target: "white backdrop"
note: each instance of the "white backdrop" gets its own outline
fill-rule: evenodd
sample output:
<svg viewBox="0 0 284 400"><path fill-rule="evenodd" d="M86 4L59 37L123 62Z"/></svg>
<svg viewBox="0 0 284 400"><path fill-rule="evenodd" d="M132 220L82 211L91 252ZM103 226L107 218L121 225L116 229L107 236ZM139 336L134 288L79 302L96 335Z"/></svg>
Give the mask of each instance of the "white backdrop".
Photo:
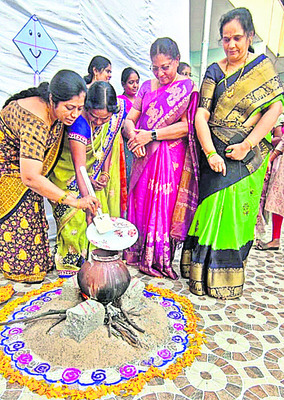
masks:
<svg viewBox="0 0 284 400"><path fill-rule="evenodd" d="M121 71L127 66L132 66L139 71L142 82L151 77L149 53L151 43L158 37L169 36L177 42L181 53L182 61L189 62L189 0L47 0L0 0L0 41L1 45L0 72L1 79L0 90L0 109L8 96L34 85L34 73L12 40L27 22L31 16L35 14L56 45L59 51L55 58L50 62L40 75L40 81L49 81L58 70L65 68L74 70L83 76L87 74L87 68L92 57L96 55L103 55L111 60L113 68L113 75L111 82L119 95L122 91L120 81ZM49 234L51 238L57 233L49 204L46 202L47 215L50 227Z"/></svg>
<svg viewBox="0 0 284 400"><path fill-rule="evenodd" d="M0 33L1 51L0 74L1 78L0 93L0 108L8 96L34 85L34 73L12 40L27 22L31 16L35 14L55 43L59 51L57 55L43 71L40 76L40 81L49 80L59 70L65 68L72 69L82 75L86 75L88 65L92 57L96 55L103 55L111 60L113 68L113 76L111 82L119 95L122 91L120 80L121 71L127 66L132 66L139 71L142 81L151 77L149 54L150 45L158 37L169 36L177 42L181 52L182 61L189 62L189 0L47 0L0 0Z"/></svg>

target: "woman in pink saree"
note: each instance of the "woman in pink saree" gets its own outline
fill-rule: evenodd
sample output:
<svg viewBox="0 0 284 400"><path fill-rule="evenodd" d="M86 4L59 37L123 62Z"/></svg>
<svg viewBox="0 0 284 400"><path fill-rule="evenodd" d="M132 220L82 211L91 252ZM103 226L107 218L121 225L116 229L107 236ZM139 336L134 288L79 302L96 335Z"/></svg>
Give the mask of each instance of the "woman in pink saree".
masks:
<svg viewBox="0 0 284 400"><path fill-rule="evenodd" d="M198 194L198 168L196 144L194 139L193 122L198 100L198 93L192 81L186 77L177 74L180 56L177 44L171 38L159 38L151 46L150 55L152 62L152 69L155 79L144 82L130 111L125 122L125 133L129 139L128 148L136 155L132 168L129 191L128 212L128 220L135 224L139 231L139 238L136 244L126 251L126 262L131 265L138 265L141 272L156 277L169 277L173 279L179 278L172 266L176 244L182 242L185 238L197 206Z"/></svg>

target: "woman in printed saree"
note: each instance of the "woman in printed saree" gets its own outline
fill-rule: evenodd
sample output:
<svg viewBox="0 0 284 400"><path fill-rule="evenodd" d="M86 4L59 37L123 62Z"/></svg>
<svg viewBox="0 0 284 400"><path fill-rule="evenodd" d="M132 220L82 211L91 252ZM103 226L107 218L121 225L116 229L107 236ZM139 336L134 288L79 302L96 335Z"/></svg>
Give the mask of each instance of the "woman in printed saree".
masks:
<svg viewBox="0 0 284 400"><path fill-rule="evenodd" d="M220 21L220 33L226 58L208 67L201 88L200 101L195 123L198 137L203 150L200 163L200 181L199 204L184 247L181 265L184 276L189 276L189 284L191 292L197 295L207 294L215 298L232 299L241 296L244 282L244 268L254 237L254 228L258 211L261 193L270 150L269 133L282 111L283 89L280 79L275 72L272 63L265 55L256 56L250 51L254 32L254 28L250 12L244 8L237 8L224 15Z"/></svg>
<svg viewBox="0 0 284 400"><path fill-rule="evenodd" d="M78 200L50 182L47 177L55 163L62 137L63 125L71 125L82 111L86 93L86 86L84 81L77 73L67 70L62 70L55 75L49 84L44 82L37 88L31 88L16 94L7 100L0 114L0 183L1 187L0 196L0 266L5 278L22 282L38 282L43 280L46 274L54 265L53 259L50 252L48 238L48 225L44 211L43 196L53 201L75 208L88 208L94 215L99 201L90 196Z"/></svg>
<svg viewBox="0 0 284 400"><path fill-rule="evenodd" d="M155 79L144 82L133 105L127 117L124 129L129 139L128 147L136 156L133 164L130 181L128 209L128 220L135 224L139 231L139 238L137 243L126 251L126 260L129 264L138 265L141 271L151 276L162 277L179 278L172 265L176 245L184 240L197 205L198 173L197 156L192 124L198 101L198 94L194 85L191 80L177 74L180 56L177 44L171 38L159 38L151 45L150 54L152 62L152 69Z"/></svg>
<svg viewBox="0 0 284 400"><path fill-rule="evenodd" d="M83 112L73 125L68 127L64 138L63 149L58 162L50 177L51 181L64 190L68 190L78 199L87 194L88 191L80 171L80 166L85 166L89 175L103 212L115 217L120 217L120 128L126 114L123 100L117 104L115 89L107 82L97 81L89 88ZM53 212L57 225L57 237L55 261L59 276L63 277L74 275L80 268L88 253L94 248L88 241L86 235L86 228L92 221L92 215L89 211L77 210L62 204L56 204L53 208Z"/></svg>

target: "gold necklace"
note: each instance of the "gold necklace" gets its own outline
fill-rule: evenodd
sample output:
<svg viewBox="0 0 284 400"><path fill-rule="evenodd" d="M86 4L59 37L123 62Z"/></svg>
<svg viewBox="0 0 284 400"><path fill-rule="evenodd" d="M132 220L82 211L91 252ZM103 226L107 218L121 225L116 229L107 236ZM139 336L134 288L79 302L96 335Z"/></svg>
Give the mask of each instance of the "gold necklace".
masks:
<svg viewBox="0 0 284 400"><path fill-rule="evenodd" d="M98 160L99 164L101 162L104 156L103 147L103 135L101 131L102 127L96 127L93 130L92 124L90 124L91 130L91 142L92 150L95 160ZM95 150L94 147L94 141L93 134L95 133L96 129L97 128L97 134L101 134L100 146L98 150Z"/></svg>
<svg viewBox="0 0 284 400"><path fill-rule="evenodd" d="M227 97L231 98L234 94L235 86L240 79L243 73L246 63L248 56L249 55L247 55L243 65L240 71L240 73L238 77L234 83L230 86L230 88L227 87L227 70L229 65L228 58L226 64L225 75L224 84Z"/></svg>

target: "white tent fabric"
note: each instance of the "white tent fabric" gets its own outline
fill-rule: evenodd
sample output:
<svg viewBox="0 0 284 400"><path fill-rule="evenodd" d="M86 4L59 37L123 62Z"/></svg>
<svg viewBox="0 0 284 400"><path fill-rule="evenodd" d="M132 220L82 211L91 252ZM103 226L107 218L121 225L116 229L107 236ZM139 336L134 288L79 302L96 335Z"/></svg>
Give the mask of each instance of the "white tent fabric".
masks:
<svg viewBox="0 0 284 400"><path fill-rule="evenodd" d="M1 78L0 93L0 109L8 97L13 94L34 85L34 73L12 40L27 22L32 15L36 15L39 20L56 45L59 51L55 58L50 62L40 75L40 81L49 81L58 70L67 68L74 70L83 76L87 74L87 66L94 55L103 55L111 60L113 68L113 75L111 82L119 95L122 91L120 81L121 71L127 66L132 66L139 71L142 82L151 77L149 51L151 43L158 37L168 36L176 41L180 49L182 61L189 62L189 0L183 0L130 0L28 0L0 0L1 11L0 16L0 31L1 53L0 74ZM56 230L50 206L46 201L47 215L50 227L50 238L54 237Z"/></svg>
<svg viewBox="0 0 284 400"><path fill-rule="evenodd" d="M175 2L168 0L65 0L60 1L56 0L1 0L0 27L1 55L0 74L1 78L0 95L0 108L9 95L34 85L34 73L12 40L26 23L32 15L36 15L58 48L59 52L56 56L47 66L40 75L40 81L48 81L60 69L72 69L82 75L86 75L89 62L94 55L103 55L111 60L113 67L113 77L111 82L119 95L121 91L120 79L121 71L127 66L132 66L139 71L142 81L151 77L149 54L150 45L158 37L168 36L176 40L180 48L182 61L189 61L189 0L179 0Z"/></svg>

